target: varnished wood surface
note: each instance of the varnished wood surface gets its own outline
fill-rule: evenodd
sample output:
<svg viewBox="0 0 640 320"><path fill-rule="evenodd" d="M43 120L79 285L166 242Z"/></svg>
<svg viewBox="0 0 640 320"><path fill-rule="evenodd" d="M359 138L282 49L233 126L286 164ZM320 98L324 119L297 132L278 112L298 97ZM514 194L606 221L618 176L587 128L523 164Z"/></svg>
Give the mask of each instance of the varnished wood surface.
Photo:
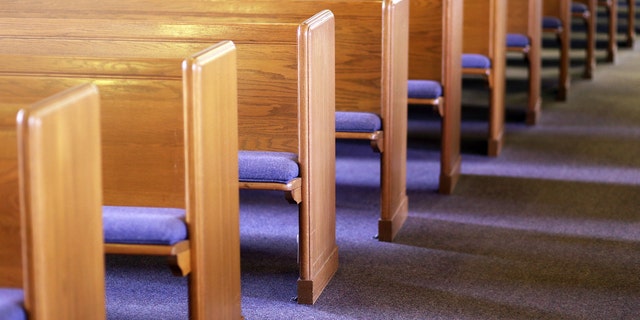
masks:
<svg viewBox="0 0 640 320"><path fill-rule="evenodd" d="M597 0L571 0L578 3L582 3L586 5L588 9L587 15L583 17L579 17L585 24L586 32L585 59L585 68L582 77L588 79L593 79L596 67L596 59L595 55L596 45L596 36L597 14Z"/></svg>
<svg viewBox="0 0 640 320"><path fill-rule="evenodd" d="M485 55L491 60L491 69L488 77L490 94L489 109L488 155L496 157L500 154L504 140L505 92L506 36L507 14L507 0L466 0L464 4L463 49L463 53L473 53Z"/></svg>
<svg viewBox="0 0 640 320"><path fill-rule="evenodd" d="M406 80L402 80L408 64L406 54L398 51L407 46L402 24L408 20L408 9L403 1L390 0L326 1L286 1L287 5L280 1L184 1L160 2L153 0L135 0L123 5L118 1L104 1L90 5L96 10L89 10L75 4L58 4L51 6L39 1L28 1L49 8L40 12L26 12L24 3L18 3L13 9L16 15L34 17L73 17L79 14L102 17L107 14L121 18L152 19L170 16L178 22L185 23L196 18L203 18L198 21L222 18L227 20L236 18L240 19L273 23L277 22L298 21L324 9L329 9L336 17L336 110L373 112L381 116L386 137L406 136ZM396 218L394 230L399 229L407 214L405 166L406 143L384 139L380 150L389 150L382 153L381 166L381 222L390 223ZM381 239L390 241L396 233L383 232ZM147 14L153 12L154 18Z"/></svg>
<svg viewBox="0 0 640 320"><path fill-rule="evenodd" d="M441 130L441 150L439 186L439 192L446 194L452 193L459 178L461 161L460 148L460 113L462 36L463 14L463 1L447 0L411 0L410 5L409 79L422 79L439 81L443 88L443 115Z"/></svg>
<svg viewBox="0 0 640 320"><path fill-rule="evenodd" d="M299 155L303 180L308 180L308 187L316 188L318 183L324 186L316 191L308 190L303 192L303 203L300 207L302 217L312 217L309 225L313 233L301 232L301 244L306 238L308 246L301 245L301 281L308 281L314 284L313 291L300 293L306 303L315 300L337 268L337 247L335 243L335 227L330 228L335 222L335 195L331 191L335 186L335 175L327 175L326 164L335 162L335 158L331 152L315 152L315 150L333 150L335 145L334 130L313 130L314 140L305 126L328 128L327 119L331 118L330 125L334 126L334 92L321 89L325 87L334 89L335 85L325 84L325 79L333 80L334 63L327 54L311 56L320 48L332 52L333 44L323 46L315 45L311 51L303 51L301 43L307 38L320 36L324 38L330 28L333 33L333 16L327 11L305 21L283 22L275 24L255 22L250 19L217 19L213 22L209 19L195 17L187 22L176 23L170 15L151 16L147 19L118 19L107 14L101 18L84 16L85 22L92 21L92 33L84 31L71 31L80 28L82 19L61 19L67 26L65 33L42 32L49 38L66 38L58 41L69 41L70 32L76 40L107 40L110 34L116 34L116 40L139 43L158 38L167 42L203 42L202 34L207 34L207 39L214 41L224 37L241 39L238 45L238 88L241 93L238 99L240 148L254 150L289 151ZM110 30L109 25L133 25L149 33L141 32L122 36L122 31ZM316 78L312 81L304 81L302 77L316 77L309 69L324 71L322 79ZM164 58L163 49L158 48L150 59ZM175 33L182 28L188 31L202 30L193 36L189 33ZM43 24L51 23L48 18L31 17ZM173 115L174 126L178 129L181 117ZM157 207L156 196L151 196L149 205ZM181 136L176 134L173 141L179 146ZM163 172L180 172L180 167ZM324 24L332 26L319 30L318 26ZM179 94L169 100L176 107L175 99ZM319 221L320 215L329 222ZM324 116L311 117L316 112ZM164 78L161 83L170 82Z"/></svg>
<svg viewBox="0 0 640 320"><path fill-rule="evenodd" d="M230 40L188 57L183 64L185 145L186 197L187 220L191 246L191 275L189 279L190 297L205 297L201 299L191 299L189 311L191 319L241 319L240 254L238 164L238 138L237 57L235 45Z"/></svg>
<svg viewBox="0 0 640 320"><path fill-rule="evenodd" d="M528 77L529 85L526 123L530 124L535 124L540 117L542 100L541 95L541 62L542 40L542 0L508 0L508 4L507 33L514 33L526 35L528 37L530 44L528 51L526 52L528 68Z"/></svg>
<svg viewBox="0 0 640 320"><path fill-rule="evenodd" d="M561 20L562 29L557 36L560 43L558 81L558 91L555 98L560 101L566 101L569 92L571 81L571 76L569 71L571 40L570 33L571 27L571 0L543 0L543 17L546 16L555 17Z"/></svg>
<svg viewBox="0 0 640 320"><path fill-rule="evenodd" d="M104 255L102 249L102 234L99 102L98 93L94 86L83 84L73 88L68 87L39 99L26 99L18 95L4 95L0 102L0 137L2 145L0 156L1 227L0 240L3 244L0 253L0 286L16 287L25 289L25 308L30 319L105 319Z"/></svg>

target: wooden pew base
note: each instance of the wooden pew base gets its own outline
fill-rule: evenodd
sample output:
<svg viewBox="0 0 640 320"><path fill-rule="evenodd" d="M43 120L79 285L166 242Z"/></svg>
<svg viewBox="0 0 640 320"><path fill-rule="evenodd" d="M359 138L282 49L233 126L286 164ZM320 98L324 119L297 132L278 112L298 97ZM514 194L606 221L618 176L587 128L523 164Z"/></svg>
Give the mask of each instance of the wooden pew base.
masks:
<svg viewBox="0 0 640 320"><path fill-rule="evenodd" d="M441 172L439 180L439 193L442 194L448 195L452 194L459 179L461 172L461 156L458 156L456 159L452 168L449 172Z"/></svg>
<svg viewBox="0 0 640 320"><path fill-rule="evenodd" d="M405 222L408 215L408 197L404 197L399 206L395 211L391 219L380 219L378 224L379 228L378 233L378 241L392 242L395 237Z"/></svg>
<svg viewBox="0 0 640 320"><path fill-rule="evenodd" d="M297 284L298 285L297 289L297 300L298 304L307 304L311 305L314 304L334 275L338 268L338 249L336 246L333 251L320 269L313 278L308 280L298 279Z"/></svg>
<svg viewBox="0 0 640 320"><path fill-rule="evenodd" d="M128 244L106 243L104 245L104 250L106 254L117 254L140 255L150 255L167 256L170 269L175 276L187 276L191 271L189 240L184 240L171 246L157 245L140 245Z"/></svg>
<svg viewBox="0 0 640 320"><path fill-rule="evenodd" d="M533 103L533 107L528 108L526 115L526 124L529 125L535 125L538 121L540 117L542 100L539 96L535 103Z"/></svg>
<svg viewBox="0 0 640 320"><path fill-rule="evenodd" d="M493 157L497 157L501 152L504 140L502 135L501 133L498 137L494 138L490 138L488 142L488 155Z"/></svg>

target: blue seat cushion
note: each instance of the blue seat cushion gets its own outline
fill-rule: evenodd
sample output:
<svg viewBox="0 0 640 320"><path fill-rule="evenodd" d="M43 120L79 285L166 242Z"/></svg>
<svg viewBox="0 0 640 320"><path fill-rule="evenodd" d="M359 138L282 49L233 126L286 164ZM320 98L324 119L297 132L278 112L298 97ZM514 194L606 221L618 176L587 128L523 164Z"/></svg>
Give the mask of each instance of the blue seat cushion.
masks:
<svg viewBox="0 0 640 320"><path fill-rule="evenodd" d="M442 96L442 87L440 83L436 81L430 80L408 80L408 97L418 99L434 99L438 98Z"/></svg>
<svg viewBox="0 0 640 320"><path fill-rule="evenodd" d="M470 54L462 54L462 68L476 68L487 69L491 67L491 63L490 59L486 56L481 54Z"/></svg>
<svg viewBox="0 0 640 320"><path fill-rule="evenodd" d="M562 23L560 19L556 17L546 16L544 16L542 20L542 24L544 29L561 29L562 27Z"/></svg>
<svg viewBox="0 0 640 320"><path fill-rule="evenodd" d="M104 238L106 243L141 244L168 245L172 245L180 241L187 239L187 227L185 221L185 210L173 208L139 207L116 206L103 206L103 222Z"/></svg>
<svg viewBox="0 0 640 320"><path fill-rule="evenodd" d="M571 9L572 13L578 13L582 14L586 12L588 12L588 8L586 4L573 2L571 6Z"/></svg>
<svg viewBox="0 0 640 320"><path fill-rule="evenodd" d="M335 126L337 132L374 132L380 130L382 126L380 117L376 113L362 112L349 112L339 111L335 113Z"/></svg>
<svg viewBox="0 0 640 320"><path fill-rule="evenodd" d="M241 150L238 157L239 173L239 180L243 182L265 182L286 183L299 176L299 168L296 155L292 153L286 152L260 151L253 151Z"/></svg>
<svg viewBox="0 0 640 320"><path fill-rule="evenodd" d="M513 47L524 48L528 46L529 44L529 38L525 35L521 34L509 33L506 37L506 43L507 47Z"/></svg>
<svg viewBox="0 0 640 320"><path fill-rule="evenodd" d="M24 311L24 295L23 290L14 288L0 288L0 319L5 320L27 320L25 309Z"/></svg>

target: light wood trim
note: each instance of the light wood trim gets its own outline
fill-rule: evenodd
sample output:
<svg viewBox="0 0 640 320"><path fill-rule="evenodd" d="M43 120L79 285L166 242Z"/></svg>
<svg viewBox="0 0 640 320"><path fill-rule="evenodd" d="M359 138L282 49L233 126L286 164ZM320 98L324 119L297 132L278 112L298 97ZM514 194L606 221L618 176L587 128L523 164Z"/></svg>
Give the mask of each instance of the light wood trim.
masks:
<svg viewBox="0 0 640 320"><path fill-rule="evenodd" d="M369 140L371 146L374 151L380 153L384 152L384 147L383 143L384 135L383 131L367 132L344 132L336 131L336 139L350 139L365 140Z"/></svg>
<svg viewBox="0 0 640 320"><path fill-rule="evenodd" d="M302 178L295 178L287 183L263 182L239 182L239 188L243 189L266 190L281 191L285 192L285 198L291 203L298 204L302 202L301 192L302 186Z"/></svg>
<svg viewBox="0 0 640 320"><path fill-rule="evenodd" d="M83 85L62 92L22 110L17 116L18 155L20 178L20 204L23 245L25 307L29 319L106 319L102 217L101 157L100 146L100 104L98 91L94 85Z"/></svg>

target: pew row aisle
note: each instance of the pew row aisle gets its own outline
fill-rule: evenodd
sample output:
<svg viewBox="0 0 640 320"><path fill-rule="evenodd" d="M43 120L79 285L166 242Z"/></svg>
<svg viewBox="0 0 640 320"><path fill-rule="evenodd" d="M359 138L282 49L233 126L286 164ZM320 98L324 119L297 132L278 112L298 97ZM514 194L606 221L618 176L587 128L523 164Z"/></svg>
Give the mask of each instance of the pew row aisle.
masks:
<svg viewBox="0 0 640 320"><path fill-rule="evenodd" d="M43 94L40 98L24 97L20 92L37 89L26 84L20 91L3 85L0 91L0 190L2 196L0 226L0 244L0 318L8 320L27 319L105 319L105 272L103 248L100 130L100 106L98 90L93 85L83 84L57 92L50 96Z"/></svg>

